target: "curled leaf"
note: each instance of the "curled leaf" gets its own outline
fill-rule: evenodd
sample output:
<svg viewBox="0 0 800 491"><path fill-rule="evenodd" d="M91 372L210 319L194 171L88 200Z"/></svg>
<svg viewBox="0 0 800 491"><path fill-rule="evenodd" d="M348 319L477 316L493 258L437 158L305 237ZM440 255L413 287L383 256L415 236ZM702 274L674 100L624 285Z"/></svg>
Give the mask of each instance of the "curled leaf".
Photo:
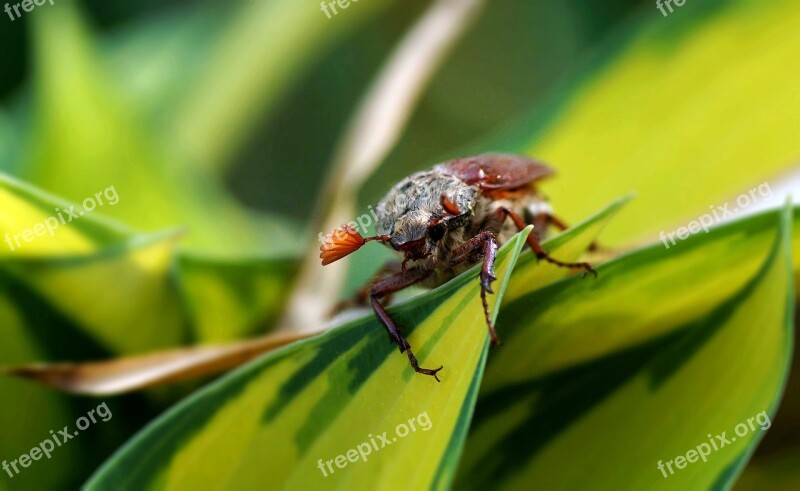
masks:
<svg viewBox="0 0 800 491"><path fill-rule="evenodd" d="M36 364L8 368L2 371L6 374L36 381L68 393L84 395L114 395L219 373L240 365L260 355L298 340L320 333L315 331L274 334L254 339L226 345L190 347L103 361L82 363Z"/></svg>

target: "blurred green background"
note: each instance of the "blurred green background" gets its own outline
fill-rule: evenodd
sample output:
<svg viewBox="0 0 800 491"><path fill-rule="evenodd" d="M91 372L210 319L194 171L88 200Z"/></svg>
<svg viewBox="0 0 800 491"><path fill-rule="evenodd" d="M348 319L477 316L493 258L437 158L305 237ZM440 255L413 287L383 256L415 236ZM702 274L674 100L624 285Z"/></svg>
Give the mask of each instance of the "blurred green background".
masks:
<svg viewBox="0 0 800 491"><path fill-rule="evenodd" d="M256 2L109 1L55 2L16 19L1 18L0 170L16 180L2 185L0 232L17 231L34 223L28 204L37 203L45 217L60 199L77 202L113 184L121 200L76 224L74 240L55 243L42 239L15 252L0 246L0 365L100 359L195 343L241 339L270 331L277 321L302 257L313 253L315 200L329 175L329 166L354 110L399 41L432 2L363 0L329 21L312 0L260 0ZM800 164L800 88L797 82L800 14L793 2L691 0L664 19L651 1L491 0L433 75L399 142L357 196L357 210L376 202L399 178L443 159L485 149L533 153L552 163L562 175L544 190L567 221L576 222L622 194L637 190L640 196L609 229L605 242L621 248L651 240L763 181L797 183L784 178ZM115 418L73 441L70 449L10 480L0 479L0 489L70 489L80 484L129 437L198 384L184 384L179 387L108 399ZM0 383L5 403L0 415L0 458L12 458L98 403L95 399L69 397L4 376ZM796 478L800 437L799 377L791 377L784 410L743 479L742 486ZM383 253L364 251L369 267L352 268L348 290L376 270ZM794 234L795 265L800 246Z"/></svg>

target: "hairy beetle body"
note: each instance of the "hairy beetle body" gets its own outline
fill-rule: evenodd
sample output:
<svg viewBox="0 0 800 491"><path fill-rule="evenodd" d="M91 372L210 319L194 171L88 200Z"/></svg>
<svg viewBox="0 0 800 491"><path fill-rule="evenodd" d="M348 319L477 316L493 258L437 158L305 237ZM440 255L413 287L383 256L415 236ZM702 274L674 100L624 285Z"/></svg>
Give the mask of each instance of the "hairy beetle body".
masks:
<svg viewBox="0 0 800 491"><path fill-rule="evenodd" d="M538 258L563 267L578 267L594 273L589 263L566 263L550 257L539 242L550 223L565 228L564 224L553 216L549 205L534 186L537 181L553 174L552 169L545 164L523 156L504 154L485 154L458 159L437 165L429 170L413 174L394 186L377 206L382 215L376 226L377 235L365 239L353 228L345 225L328 235L320 250L323 265L339 260L371 241L381 242L402 254L402 262L387 264L373 281L359 292L355 300L359 303L370 302L376 315L389 334L390 338L408 358L415 371L439 379L437 373L443 368L430 369L421 367L401 331L380 301L414 284L432 287L440 285L482 261L482 267L479 275L484 315L493 343L498 343L486 296L493 293L491 285L495 281L494 264L498 248L530 223L535 226L534 232L527 237L527 243Z"/></svg>
<svg viewBox="0 0 800 491"><path fill-rule="evenodd" d="M416 267L430 269L432 274L419 283L423 286L435 288L465 271L481 260L479 256L455 265L451 261L452 252L457 250L468 240L485 230L493 233L500 247L518 232L515 226L501 215L500 210L506 208L532 220L536 215L552 212L549 204L537 191L532 183L527 183L514 190L483 190L476 184L468 184L459 178L444 173L436 168L413 174L394 186L378 204L376 208L383 211L382 219L375 225L377 234L390 236L393 240L383 243L388 247L397 249L407 243L425 239L424 249L420 251L421 258L407 260L407 268ZM434 240L427 235L431 221L449 216L441 202L441 195L447 195L463 214L444 220L446 225L442 239Z"/></svg>

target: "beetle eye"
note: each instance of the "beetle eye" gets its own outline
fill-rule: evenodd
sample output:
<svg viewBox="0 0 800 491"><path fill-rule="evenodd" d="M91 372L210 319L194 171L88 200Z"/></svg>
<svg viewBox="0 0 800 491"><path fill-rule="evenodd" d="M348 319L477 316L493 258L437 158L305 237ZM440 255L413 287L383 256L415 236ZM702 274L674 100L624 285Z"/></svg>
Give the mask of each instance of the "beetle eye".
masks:
<svg viewBox="0 0 800 491"><path fill-rule="evenodd" d="M430 228L428 232L429 236L432 241L437 242L443 238L445 231L445 225L442 223L440 223Z"/></svg>

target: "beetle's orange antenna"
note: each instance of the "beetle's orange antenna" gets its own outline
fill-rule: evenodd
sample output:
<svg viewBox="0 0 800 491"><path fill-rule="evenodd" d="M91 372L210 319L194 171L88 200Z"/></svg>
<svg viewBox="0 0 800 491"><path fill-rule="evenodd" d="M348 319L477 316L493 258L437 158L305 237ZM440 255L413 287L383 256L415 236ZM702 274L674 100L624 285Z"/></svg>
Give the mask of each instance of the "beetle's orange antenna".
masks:
<svg viewBox="0 0 800 491"><path fill-rule="evenodd" d="M324 241L320 248L320 256L323 266L334 262L356 251L367 242L376 240L383 242L387 241L391 238L387 236L375 236L364 239L359 232L354 228L346 224L339 227L324 237Z"/></svg>

